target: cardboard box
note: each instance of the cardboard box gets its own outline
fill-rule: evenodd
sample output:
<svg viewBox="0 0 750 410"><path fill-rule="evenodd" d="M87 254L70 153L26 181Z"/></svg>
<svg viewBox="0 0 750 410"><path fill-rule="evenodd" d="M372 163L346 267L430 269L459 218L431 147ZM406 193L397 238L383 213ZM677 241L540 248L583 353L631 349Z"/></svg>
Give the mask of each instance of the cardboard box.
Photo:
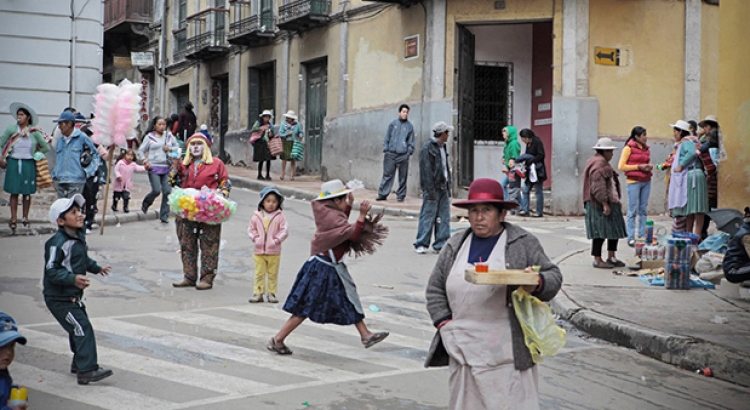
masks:
<svg viewBox="0 0 750 410"><path fill-rule="evenodd" d="M665 268L666 266L666 261L662 259L660 260L655 260L641 261L641 269L656 269Z"/></svg>

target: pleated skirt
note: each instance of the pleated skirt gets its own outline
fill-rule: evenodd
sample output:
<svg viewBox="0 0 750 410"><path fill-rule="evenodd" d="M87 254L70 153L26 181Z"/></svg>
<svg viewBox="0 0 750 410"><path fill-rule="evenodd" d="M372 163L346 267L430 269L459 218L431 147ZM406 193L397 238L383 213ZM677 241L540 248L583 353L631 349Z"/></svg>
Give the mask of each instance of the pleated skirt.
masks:
<svg viewBox="0 0 750 410"><path fill-rule="evenodd" d="M627 237L626 228L624 218L622 213L621 204L617 203L611 205L611 211L609 215L604 215L601 209L597 209L592 200L585 203L585 222L587 237L589 239L619 239Z"/></svg>
<svg viewBox="0 0 750 410"><path fill-rule="evenodd" d="M270 161L276 159L271 154L267 142L261 139L257 141L253 144L253 161L255 162Z"/></svg>
<svg viewBox="0 0 750 410"><path fill-rule="evenodd" d="M283 310L297 316L308 318L314 322L322 324L329 323L341 325L349 325L357 323L364 319L364 315L357 312L354 306L347 297L345 288L335 268L313 258L305 263L300 270L284 305Z"/></svg>
<svg viewBox="0 0 750 410"><path fill-rule="evenodd" d="M283 153L281 157L281 159L286 160L293 160L292 153L294 141L289 140L289 141L285 140L284 142L283 140Z"/></svg>
<svg viewBox="0 0 750 410"><path fill-rule="evenodd" d="M705 213L709 211L709 198L708 187L705 175L702 169L692 169L688 171L687 180L687 203L684 207L674 208L671 211L673 217L685 216L698 213Z"/></svg>
<svg viewBox="0 0 750 410"><path fill-rule="evenodd" d="M16 159L8 157L7 160L7 166L5 172L4 187L4 191L10 194L30 195L36 193L36 165L34 159Z"/></svg>

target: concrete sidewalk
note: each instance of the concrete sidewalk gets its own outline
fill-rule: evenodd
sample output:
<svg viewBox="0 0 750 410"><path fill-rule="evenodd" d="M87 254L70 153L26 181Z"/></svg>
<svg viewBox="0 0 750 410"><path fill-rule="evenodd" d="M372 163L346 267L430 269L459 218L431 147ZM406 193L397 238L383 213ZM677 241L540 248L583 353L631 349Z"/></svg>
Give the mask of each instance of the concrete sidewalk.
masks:
<svg viewBox="0 0 750 410"><path fill-rule="evenodd" d="M726 299L721 297L718 290L706 290L694 288L690 290L668 290L663 287L646 285L636 277L614 275L611 270L593 268L589 248L565 254L557 261L564 275L563 289L551 303L552 310L578 328L596 337L630 348L658 360L676 365L688 371L709 367L717 378L750 387L750 300ZM711 322L717 315L727 319L727 324L716 324ZM631 250L626 247L619 254L624 258Z"/></svg>
<svg viewBox="0 0 750 410"><path fill-rule="evenodd" d="M646 285L635 277L615 276L611 271L592 268L588 248L571 251L556 260L564 274L564 288L550 304L554 311L580 329L596 337L628 347L653 358L676 365L689 371L710 367L716 377L750 387L750 301L722 299L717 291L707 290L674 291ZM274 185L288 198L311 200L317 197L322 182L316 176L297 176L294 181L281 181L278 174L272 174L272 181L257 180L257 171L247 168L230 166L229 171L235 189L247 189L258 191L266 186ZM418 217L422 199L409 197L403 202L397 202L394 194L386 201L374 201L378 194L374 189L357 190L355 208L360 200L367 199L373 203L375 212L382 211L391 216ZM145 216L140 210L141 200L150 189L142 176L134 184L131 205L131 214L107 212L107 226L111 227L121 223L158 218L155 206ZM31 216L33 230L24 230L19 223L17 234L41 234L51 232L55 229L46 219L49 204L54 200L54 193L47 192L33 197ZM3 205L0 209L0 236L8 235L9 208ZM728 324L716 324L709 322L717 315L727 318ZM454 219L466 215L466 210L451 208ZM623 245L619 257L626 260L632 250ZM567 221L569 217L545 217L544 221ZM522 225L526 219L510 215L509 220ZM99 208L103 210L103 201L99 200Z"/></svg>

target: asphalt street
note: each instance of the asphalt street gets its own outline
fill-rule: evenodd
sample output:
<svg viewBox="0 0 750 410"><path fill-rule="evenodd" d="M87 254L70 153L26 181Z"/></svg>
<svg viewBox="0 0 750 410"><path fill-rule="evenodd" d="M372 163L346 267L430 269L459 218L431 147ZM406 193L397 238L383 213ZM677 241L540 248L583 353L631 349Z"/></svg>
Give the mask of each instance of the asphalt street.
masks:
<svg viewBox="0 0 750 410"><path fill-rule="evenodd" d="M424 286L437 254L415 255L412 246L418 221L404 217L385 217L391 233L384 246L374 255L347 261L365 306L368 327L392 332L390 338L370 350L362 348L355 328L305 323L286 340L294 355L282 357L269 353L264 346L288 316L277 304L251 304L253 262L251 244L246 234L247 224L258 200L257 193L235 188L231 197L240 205L233 219L224 225L219 273L213 290L173 289L170 283L183 277L173 222L166 226L152 220L107 227L104 235L89 235L90 255L100 263L114 266L108 279L95 275L85 299L96 332L100 365L114 369L115 375L100 383L80 387L68 370L70 359L66 335L45 308L41 292L44 235L0 238L0 309L14 315L30 343L18 347L11 372L16 382L29 387L31 409L79 410L137 408L170 409L442 409L447 407L448 370L423 368L423 360L434 331L424 307ZM541 405L545 409L745 409L749 390L662 363L572 330L568 334L568 344L556 357L548 358L539 366ZM292 233L283 245L279 290L282 303L299 267L306 261L314 228L309 202L287 198L284 210ZM539 237L552 259L587 246L581 219L566 221L524 221L524 226ZM455 223L456 230L469 224Z"/></svg>

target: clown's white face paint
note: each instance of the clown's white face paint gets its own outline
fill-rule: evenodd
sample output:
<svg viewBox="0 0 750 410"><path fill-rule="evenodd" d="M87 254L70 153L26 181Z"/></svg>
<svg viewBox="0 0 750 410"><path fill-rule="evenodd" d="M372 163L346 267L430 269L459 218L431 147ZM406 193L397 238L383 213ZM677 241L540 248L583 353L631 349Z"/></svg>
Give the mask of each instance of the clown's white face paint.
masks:
<svg viewBox="0 0 750 410"><path fill-rule="evenodd" d="M191 144L190 147L190 151L193 157L193 158L200 159L203 157L204 145L199 143L195 144Z"/></svg>

